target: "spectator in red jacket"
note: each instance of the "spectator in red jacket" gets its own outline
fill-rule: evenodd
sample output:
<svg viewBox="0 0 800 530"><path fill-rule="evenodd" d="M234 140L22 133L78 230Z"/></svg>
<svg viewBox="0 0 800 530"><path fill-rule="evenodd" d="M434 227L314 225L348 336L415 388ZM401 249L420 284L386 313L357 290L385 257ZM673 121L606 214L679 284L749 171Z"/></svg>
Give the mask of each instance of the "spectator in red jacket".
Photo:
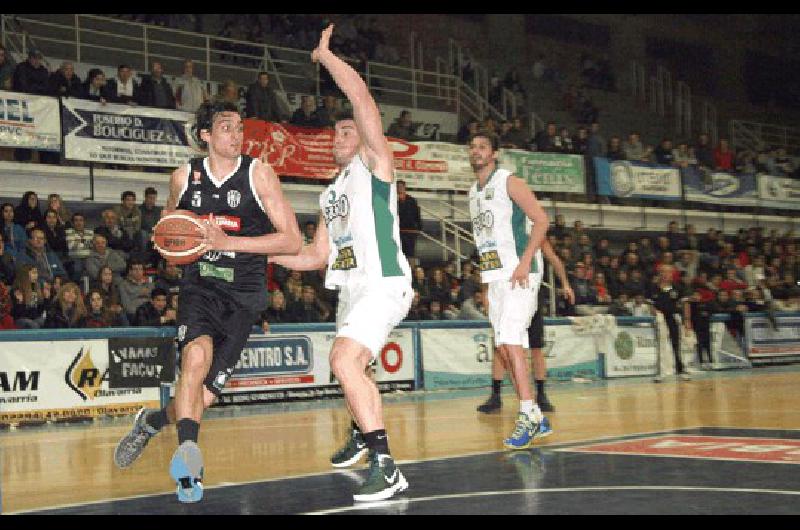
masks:
<svg viewBox="0 0 800 530"><path fill-rule="evenodd" d="M718 147L713 152L715 168L720 171L734 172L735 155L733 151L729 149L728 139L720 139Z"/></svg>
<svg viewBox="0 0 800 530"><path fill-rule="evenodd" d="M725 291L744 290L748 288L747 283L739 279L736 275L736 269L728 269L726 273L726 278L722 280L720 284L720 288Z"/></svg>

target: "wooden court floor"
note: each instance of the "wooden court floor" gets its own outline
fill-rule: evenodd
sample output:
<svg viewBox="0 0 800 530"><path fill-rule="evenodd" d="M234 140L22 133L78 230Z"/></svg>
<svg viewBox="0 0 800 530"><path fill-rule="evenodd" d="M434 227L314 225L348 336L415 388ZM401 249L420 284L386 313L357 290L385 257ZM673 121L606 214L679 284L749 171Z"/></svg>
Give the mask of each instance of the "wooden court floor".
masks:
<svg viewBox="0 0 800 530"><path fill-rule="evenodd" d="M543 446L684 428L716 427L800 430L800 366L699 374L691 382L669 379L658 385L645 378L585 384L552 384L548 393L558 410L550 416L555 435L536 443ZM35 427L0 432L0 460L2 512L7 513L174 491L167 469L177 441L174 428L168 428L152 440L139 461L126 471L115 468L112 457L117 441L129 430L132 417L83 424ZM212 410L202 424L199 443L204 453L206 486L251 482L330 471L329 457L343 442L349 420L339 400L306 404L258 406ZM392 451L398 461L434 460L446 456L488 453L501 450L501 439L510 433L517 405L509 389L504 395L504 407L499 414L481 415L474 408L486 398L486 390L398 394L385 397L385 416Z"/></svg>

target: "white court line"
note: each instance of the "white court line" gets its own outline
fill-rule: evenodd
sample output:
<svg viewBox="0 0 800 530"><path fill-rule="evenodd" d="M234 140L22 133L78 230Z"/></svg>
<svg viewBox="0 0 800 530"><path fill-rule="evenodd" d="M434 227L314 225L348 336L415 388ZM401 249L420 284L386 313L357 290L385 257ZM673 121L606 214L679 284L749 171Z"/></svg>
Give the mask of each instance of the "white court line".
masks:
<svg viewBox="0 0 800 530"><path fill-rule="evenodd" d="M538 493L569 493L585 491L597 491L601 492L614 491L690 491L764 494L800 496L800 491L730 488L681 486L595 486L591 487L551 488L537 488L499 491L475 492L404 499L399 499L381 504L380 507L390 507L394 504L402 505L413 503L463 498ZM369 505L356 505L311 512L307 512L301 515L324 515L375 508L375 504Z"/></svg>

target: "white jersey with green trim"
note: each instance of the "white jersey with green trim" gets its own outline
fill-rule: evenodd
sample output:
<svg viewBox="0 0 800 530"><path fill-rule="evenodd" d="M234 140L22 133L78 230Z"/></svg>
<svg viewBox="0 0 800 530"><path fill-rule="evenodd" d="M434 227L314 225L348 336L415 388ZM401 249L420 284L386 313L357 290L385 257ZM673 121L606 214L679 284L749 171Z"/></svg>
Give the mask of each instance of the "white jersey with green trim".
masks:
<svg viewBox="0 0 800 530"><path fill-rule="evenodd" d="M328 232L330 252L325 282L326 288L333 289L352 283L377 282L386 277L404 277L411 282L411 270L400 243L396 184L383 181L375 177L357 154L320 196L320 207Z"/></svg>
<svg viewBox="0 0 800 530"><path fill-rule="evenodd" d="M510 171L497 168L489 177L484 187L480 189L478 181L473 184L469 192L469 204L473 235L478 255L482 282L487 283L498 280L506 280L510 279L519 262L527 246L529 238L528 232L532 224L525 212L512 200L508 193L508 178L512 175ZM542 252L538 249L531 264L531 274L542 270Z"/></svg>

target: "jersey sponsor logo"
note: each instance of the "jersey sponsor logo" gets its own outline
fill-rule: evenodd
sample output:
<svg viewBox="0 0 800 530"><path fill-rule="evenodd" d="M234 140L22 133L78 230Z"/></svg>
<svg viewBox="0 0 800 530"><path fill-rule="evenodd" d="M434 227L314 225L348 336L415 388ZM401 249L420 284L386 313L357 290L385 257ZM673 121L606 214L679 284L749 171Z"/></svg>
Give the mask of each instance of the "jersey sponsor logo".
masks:
<svg viewBox="0 0 800 530"><path fill-rule="evenodd" d="M472 219L473 231L475 234L485 231L490 234L493 227L494 218L491 210L484 210L486 211L479 212L477 216Z"/></svg>
<svg viewBox="0 0 800 530"><path fill-rule="evenodd" d="M338 249L337 257L331 266L331 270L349 270L357 267L357 262L354 251L352 246L346 246Z"/></svg>
<svg viewBox="0 0 800 530"><path fill-rule="evenodd" d="M490 251L481 253L480 256L480 260L479 265L481 273L482 272L499 269L502 269L502 263L498 253L495 249Z"/></svg>
<svg viewBox="0 0 800 530"><path fill-rule="evenodd" d="M223 255L230 258L235 259L237 253L228 251L208 251L201 257L205 260L211 262L215 262L219 260Z"/></svg>
<svg viewBox="0 0 800 530"><path fill-rule="evenodd" d="M230 283L234 282L234 269L227 267L219 267L210 263L200 261L198 264L199 273L201 277L207 277L216 278Z"/></svg>
<svg viewBox="0 0 800 530"><path fill-rule="evenodd" d="M344 194L337 197L337 194L335 190L330 190L327 201L327 206L325 206L323 214L325 219L326 226L330 224L335 219L338 217L345 218L349 215L349 201L347 195Z"/></svg>
<svg viewBox="0 0 800 530"><path fill-rule="evenodd" d="M241 229L241 218L237 216L215 215L216 222L219 227L226 231L239 232ZM209 215L207 214L201 216L201 218L207 220L209 219Z"/></svg>
<svg viewBox="0 0 800 530"><path fill-rule="evenodd" d="M193 171L193 179L192 184L195 185L199 185L201 182L201 172L199 171Z"/></svg>
<svg viewBox="0 0 800 530"><path fill-rule="evenodd" d="M230 190L227 194L227 199L228 205L232 208L236 208L240 204L241 198L241 193L237 190Z"/></svg>
<svg viewBox="0 0 800 530"><path fill-rule="evenodd" d="M485 198L488 200L492 200L494 196L494 189L491 187L487 187L485 190Z"/></svg>

